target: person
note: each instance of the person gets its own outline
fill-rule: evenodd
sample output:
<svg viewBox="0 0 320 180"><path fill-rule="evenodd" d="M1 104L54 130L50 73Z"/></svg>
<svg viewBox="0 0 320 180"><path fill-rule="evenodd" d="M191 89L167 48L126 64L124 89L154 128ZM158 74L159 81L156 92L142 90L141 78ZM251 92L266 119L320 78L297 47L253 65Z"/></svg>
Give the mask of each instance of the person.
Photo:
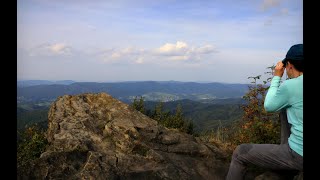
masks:
<svg viewBox="0 0 320 180"><path fill-rule="evenodd" d="M226 179L228 180L243 179L246 173L247 165L251 164L271 170L290 170L303 171L303 69L303 63L304 59L303 50L303 44L294 44L288 51L284 60L277 62L277 63L274 69L274 75L265 98L264 107L267 112L280 112L281 126L281 144L242 144L237 146L233 153ZM280 83L285 69L288 79ZM285 113L286 118L281 118L281 111Z"/></svg>

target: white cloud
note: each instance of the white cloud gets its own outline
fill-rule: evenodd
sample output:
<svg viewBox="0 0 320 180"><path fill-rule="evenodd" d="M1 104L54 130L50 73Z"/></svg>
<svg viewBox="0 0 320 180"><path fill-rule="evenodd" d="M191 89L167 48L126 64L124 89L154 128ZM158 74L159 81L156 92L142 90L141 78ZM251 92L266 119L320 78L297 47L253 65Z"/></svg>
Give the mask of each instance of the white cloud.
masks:
<svg viewBox="0 0 320 180"><path fill-rule="evenodd" d="M98 53L98 55L102 61L106 63L115 62L126 62L131 63L135 61L136 63L140 64L144 62L142 57L146 52L144 49L140 48L130 47L126 47L128 48L118 49L108 49Z"/></svg>
<svg viewBox="0 0 320 180"><path fill-rule="evenodd" d="M167 59L175 61L181 61L182 59L182 61L190 59L190 56L184 55L180 55L182 56L171 56Z"/></svg>
<svg viewBox="0 0 320 180"><path fill-rule="evenodd" d="M280 10L280 14L283 15L287 15L289 11L287 8L283 8Z"/></svg>
<svg viewBox="0 0 320 180"><path fill-rule="evenodd" d="M129 47L124 49L120 52L124 55L138 55L144 53L145 50L142 48Z"/></svg>
<svg viewBox="0 0 320 180"><path fill-rule="evenodd" d="M185 42L177 41L176 44L167 43L159 48L157 49L159 50L157 50L159 54L170 55L175 55L183 53L186 53L188 50L188 46Z"/></svg>
<svg viewBox="0 0 320 180"><path fill-rule="evenodd" d="M71 56L73 53L73 49L69 46L64 43L59 43L53 44L45 43L47 44L43 44L31 49L29 52L29 55L32 56L54 56L58 55L67 56Z"/></svg>
<svg viewBox="0 0 320 180"><path fill-rule="evenodd" d="M263 0L263 1L260 7L262 10L263 11L265 11L272 8L279 6L281 1L283 0Z"/></svg>
<svg viewBox="0 0 320 180"><path fill-rule="evenodd" d="M265 20L264 25L268 26L271 25L272 25L273 18L274 19L279 19L279 17L283 16L287 16L289 14L289 10L286 8L281 8L278 12L274 13L271 17L268 18L270 19Z"/></svg>
<svg viewBox="0 0 320 180"><path fill-rule="evenodd" d="M111 54L111 58L114 59L116 59L122 57L121 53L119 52L115 52Z"/></svg>
<svg viewBox="0 0 320 180"><path fill-rule="evenodd" d="M210 53L217 52L216 48L212 45L205 45L196 49L196 52L200 54L209 54Z"/></svg>
<svg viewBox="0 0 320 180"><path fill-rule="evenodd" d="M135 62L138 64L143 64L144 62L144 58L143 57L139 57Z"/></svg>
<svg viewBox="0 0 320 180"><path fill-rule="evenodd" d="M215 47L214 46L210 44L198 47L190 46L185 42L181 41L177 41L175 44L169 43L167 43L153 51L155 55L166 56L168 60L179 61L193 60L197 60L201 59L201 56L205 54L211 54L209 53L217 52Z"/></svg>
<svg viewBox="0 0 320 180"><path fill-rule="evenodd" d="M156 64L161 64L164 60L173 61L181 61L200 60L202 56L215 52L217 52L215 46L208 44L201 46L197 47L193 46L190 47L186 42L180 41L175 42L177 43L166 43L158 48L145 49L141 48L134 47L130 47L119 49L107 49L96 54L101 58L104 63L116 63L114 62L120 63L143 64L147 63Z"/></svg>
<svg viewBox="0 0 320 180"><path fill-rule="evenodd" d="M265 21L264 24L265 26L269 26L272 25L272 19L269 19Z"/></svg>
<svg viewBox="0 0 320 180"><path fill-rule="evenodd" d="M58 54L62 54L67 52L70 51L70 48L66 46L66 45L62 43L57 43L59 44L54 44L50 46L49 47L50 50L54 53Z"/></svg>

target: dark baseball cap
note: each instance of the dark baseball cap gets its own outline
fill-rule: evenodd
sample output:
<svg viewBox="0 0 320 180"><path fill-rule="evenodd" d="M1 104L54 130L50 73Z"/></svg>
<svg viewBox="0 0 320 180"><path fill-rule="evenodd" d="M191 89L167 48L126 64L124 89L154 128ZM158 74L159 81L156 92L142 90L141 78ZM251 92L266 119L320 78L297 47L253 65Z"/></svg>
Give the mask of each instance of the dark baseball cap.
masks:
<svg viewBox="0 0 320 180"><path fill-rule="evenodd" d="M288 51L285 58L282 61L283 64L285 64L285 63L288 59L291 60L297 60L302 61L304 60L303 49L303 44L296 44L292 46L291 47Z"/></svg>

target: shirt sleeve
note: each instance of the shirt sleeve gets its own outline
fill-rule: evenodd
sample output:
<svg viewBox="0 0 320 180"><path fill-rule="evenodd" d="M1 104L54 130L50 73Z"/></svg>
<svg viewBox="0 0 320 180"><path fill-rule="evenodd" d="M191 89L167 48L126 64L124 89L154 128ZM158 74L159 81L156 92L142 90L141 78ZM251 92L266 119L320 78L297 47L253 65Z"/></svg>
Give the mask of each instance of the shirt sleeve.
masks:
<svg viewBox="0 0 320 180"><path fill-rule="evenodd" d="M284 108L289 105L289 96L286 84L285 82L280 85L281 76L274 76L271 82L270 86L266 95L264 103L264 107L267 112L276 112Z"/></svg>

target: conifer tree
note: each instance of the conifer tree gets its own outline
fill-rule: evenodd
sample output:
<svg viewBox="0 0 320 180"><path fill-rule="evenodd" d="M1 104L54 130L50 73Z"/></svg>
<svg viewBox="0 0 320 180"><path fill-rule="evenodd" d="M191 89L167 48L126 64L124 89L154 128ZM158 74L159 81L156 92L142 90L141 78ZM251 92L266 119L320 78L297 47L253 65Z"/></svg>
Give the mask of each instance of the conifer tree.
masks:
<svg viewBox="0 0 320 180"><path fill-rule="evenodd" d="M132 107L137 110L144 114L146 113L144 102L144 100L142 96L141 96L139 100L138 99L137 95L134 99L132 105L131 103L131 107Z"/></svg>

